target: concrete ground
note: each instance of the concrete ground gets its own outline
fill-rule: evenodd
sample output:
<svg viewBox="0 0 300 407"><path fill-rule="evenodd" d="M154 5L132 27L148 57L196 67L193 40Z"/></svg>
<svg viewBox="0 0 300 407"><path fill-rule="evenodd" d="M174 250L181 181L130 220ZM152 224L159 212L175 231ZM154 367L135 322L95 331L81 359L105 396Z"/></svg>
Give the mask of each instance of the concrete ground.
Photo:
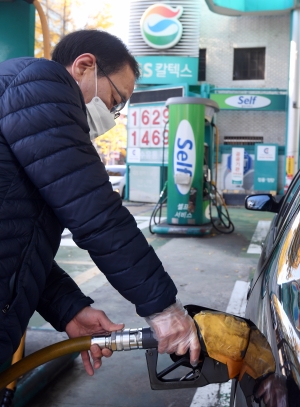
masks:
<svg viewBox="0 0 300 407"><path fill-rule="evenodd" d="M252 238L256 230L256 245L262 237L255 228L260 224L268 225L272 218L273 214L247 211L243 208L230 208L229 212L235 227L234 234L222 235L215 232L203 237L180 237L151 235L146 226L154 205L124 203L135 217L149 243L154 247L165 268L173 278L178 288L178 296L184 304L196 304L225 311L237 280L247 282L253 274L260 254L247 253ZM219 396L213 404L205 403L207 388L201 393L202 389L197 390L197 400L194 399L196 389L190 389L166 391L152 391L150 388L144 350L116 353L109 359L104 359L102 368L92 377L88 377L83 369L80 358L76 359L72 366L59 375L46 389L28 404L32 407L100 406L105 407L179 407L200 406L199 401L203 393L203 406L212 406L216 407L228 405L228 400L224 403ZM136 315L134 306L122 298L109 284L90 259L87 253L72 245L71 236L64 236L56 261L72 276L86 294L95 300L94 306L104 310L114 322L124 322L128 328L146 326L145 321ZM56 334L37 313L31 320L27 341L27 352L33 351L33 338L40 336L39 344L43 343L43 335L55 340L61 340L62 334ZM161 366L170 364L170 357L164 354L161 358ZM43 328L40 332L34 328Z"/></svg>

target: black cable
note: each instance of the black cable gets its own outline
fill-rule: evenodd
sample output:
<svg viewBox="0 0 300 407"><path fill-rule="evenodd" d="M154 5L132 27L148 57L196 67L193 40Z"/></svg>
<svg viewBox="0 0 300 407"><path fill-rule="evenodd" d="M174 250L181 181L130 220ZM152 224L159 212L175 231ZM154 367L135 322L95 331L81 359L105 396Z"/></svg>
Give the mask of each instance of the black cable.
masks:
<svg viewBox="0 0 300 407"><path fill-rule="evenodd" d="M168 120L165 124L162 137L163 144L162 153L162 168L161 185L163 185L163 188L160 194L159 199L155 206L150 218L149 225L149 230L151 234L155 234L152 230L152 219L154 220L154 224L156 225L160 223L162 212L163 205L165 204L167 200L167 196L165 196L166 191L167 187L167 181L165 181L165 169L164 165L165 145L165 140L166 128L169 122ZM159 211L158 222L156 220L156 216Z"/></svg>
<svg viewBox="0 0 300 407"><path fill-rule="evenodd" d="M225 203L222 196L221 196L216 187L217 183L218 152L219 138L219 132L217 126L213 123L210 124L215 128L216 134L216 167L215 184L211 183L210 204L210 218L213 226L218 232L228 234L232 233L234 230L234 226L231 220ZM225 229L220 229L218 228L212 215L212 206L213 204L216 208L219 220L221 224ZM218 205L218 197L222 205Z"/></svg>
<svg viewBox="0 0 300 407"><path fill-rule="evenodd" d="M167 187L167 180L164 185L163 190L161 191L159 199L155 206L150 218L149 225L149 230L151 234L155 234L154 233L152 230L152 219L154 220L154 224L156 225L160 223L161 217L162 208L165 203L166 203L167 199L166 193ZM159 214L158 223L156 220L157 212L159 212Z"/></svg>
<svg viewBox="0 0 300 407"><path fill-rule="evenodd" d="M219 233L228 234L232 233L235 230L234 225L232 222L228 211L226 205L223 204L223 199L217 189L215 185L211 184L210 199L209 209L210 211L210 216L211 222L215 230L217 230ZM213 218L212 213L212 208L213 204L216 207L218 218ZM222 226L222 229L217 226L216 220L220 220L219 221ZM217 198L218 196L220 201L221 201L221 205L218 205Z"/></svg>
<svg viewBox="0 0 300 407"><path fill-rule="evenodd" d="M162 137L163 144L162 153L162 176L161 181L162 179L161 185L163 185L164 187L165 181L165 171L164 167L165 161L164 163L165 147L165 140L166 140L165 136L167 128L168 122L169 124L169 120L167 120L164 126Z"/></svg>

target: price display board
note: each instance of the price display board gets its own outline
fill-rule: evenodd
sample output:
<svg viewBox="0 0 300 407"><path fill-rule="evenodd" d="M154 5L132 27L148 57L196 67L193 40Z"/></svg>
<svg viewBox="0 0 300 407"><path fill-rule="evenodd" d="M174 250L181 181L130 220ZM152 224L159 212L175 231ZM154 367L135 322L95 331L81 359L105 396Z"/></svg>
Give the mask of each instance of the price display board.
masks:
<svg viewBox="0 0 300 407"><path fill-rule="evenodd" d="M163 161L167 164L168 132L168 109L163 105L159 105L157 106L129 107L128 112L128 119L127 162L132 163L140 162L141 163L150 163L161 164ZM163 159L163 151L164 153L164 161Z"/></svg>

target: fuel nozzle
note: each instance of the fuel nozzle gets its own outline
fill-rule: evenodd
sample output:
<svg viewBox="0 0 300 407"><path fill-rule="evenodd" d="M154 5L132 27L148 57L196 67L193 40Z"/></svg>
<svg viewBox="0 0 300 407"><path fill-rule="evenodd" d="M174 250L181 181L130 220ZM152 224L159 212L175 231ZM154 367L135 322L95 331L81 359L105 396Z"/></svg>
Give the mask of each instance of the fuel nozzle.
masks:
<svg viewBox="0 0 300 407"><path fill-rule="evenodd" d="M191 365L189 351L184 355L171 354L172 364L158 372L158 343L149 327L143 328L124 329L103 335L88 336L70 339L44 348L26 357L21 361L14 364L8 369L0 374L0 390L5 386L32 369L66 353L80 352L89 350L92 344L97 344L101 349L107 348L113 351L126 351L138 349L146 349L146 358L151 388L155 390L165 390L202 387L212 383L224 383L232 379L237 379L247 401L247 405L251 407L255 388L264 380L274 373L276 367L271 348L264 336L251 321L232 315L194 305L184 306L197 325L199 339L201 346L201 355L196 367ZM269 387L263 386L262 391L268 390ZM180 375L176 377L176 369L181 369L177 372ZM188 369L183 374L183 369Z"/></svg>
<svg viewBox="0 0 300 407"><path fill-rule="evenodd" d="M96 344L102 349L107 348L113 351L126 351L138 349L146 349L146 358L151 388L155 390L165 390L202 387L212 383L224 383L232 379L237 379L244 394L249 407L252 405L252 397L255 388L262 380L275 371L275 360L270 346L264 336L251 321L230 314L193 305L189 305L185 307L190 315L194 320L198 331L198 335L201 346L201 355L196 367L190 365L189 351L184 355L171 354L172 364L157 372L158 352L158 343L149 327L118 330L106 335L96 335L91 338L91 345ZM175 370L180 368L180 376L175 377ZM182 377L183 368L188 369ZM173 375L171 379L169 373Z"/></svg>
<svg viewBox="0 0 300 407"><path fill-rule="evenodd" d="M113 332L108 335L97 335L93 336L91 341L91 345L96 344L102 349L107 348L113 351L127 351L137 349L144 349L157 348L157 340L153 337L153 333L150 328L135 328L131 329L125 329Z"/></svg>

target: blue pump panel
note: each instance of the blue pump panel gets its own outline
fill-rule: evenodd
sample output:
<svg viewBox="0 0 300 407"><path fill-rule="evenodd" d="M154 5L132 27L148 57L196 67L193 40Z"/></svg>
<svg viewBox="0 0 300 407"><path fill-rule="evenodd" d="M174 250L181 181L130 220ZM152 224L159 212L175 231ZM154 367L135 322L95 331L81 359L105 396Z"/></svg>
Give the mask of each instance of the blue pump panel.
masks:
<svg viewBox="0 0 300 407"><path fill-rule="evenodd" d="M240 15L246 13L256 13L264 15L269 14L273 14L277 12L287 12L295 8L296 0L206 0L207 5L212 11L220 14L231 15Z"/></svg>

